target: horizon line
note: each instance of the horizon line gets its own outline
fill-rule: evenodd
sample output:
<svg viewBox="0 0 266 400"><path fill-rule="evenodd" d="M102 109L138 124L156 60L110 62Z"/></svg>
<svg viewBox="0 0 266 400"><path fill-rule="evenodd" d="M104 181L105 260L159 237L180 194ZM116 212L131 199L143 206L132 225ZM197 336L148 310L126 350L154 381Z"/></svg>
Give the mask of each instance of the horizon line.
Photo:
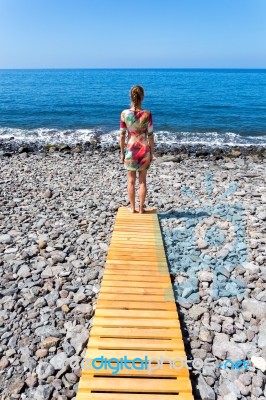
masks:
<svg viewBox="0 0 266 400"><path fill-rule="evenodd" d="M131 69L137 70L150 69L181 70L266 70L266 67L260 68L262 67L39 67L33 68L35 67L31 67L23 68L25 67L17 68L0 68L0 72L2 70L122 70L120 69L127 70L133 70Z"/></svg>

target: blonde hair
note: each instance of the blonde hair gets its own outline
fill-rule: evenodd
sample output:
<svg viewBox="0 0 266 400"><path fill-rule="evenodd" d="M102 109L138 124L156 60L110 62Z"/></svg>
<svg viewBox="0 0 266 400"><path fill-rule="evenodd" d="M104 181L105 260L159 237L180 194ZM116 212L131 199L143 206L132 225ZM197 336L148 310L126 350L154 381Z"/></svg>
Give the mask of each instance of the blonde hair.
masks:
<svg viewBox="0 0 266 400"><path fill-rule="evenodd" d="M142 101L144 97L144 90L142 86L136 85L132 87L130 91L131 100L134 107L134 111L136 111L136 108L140 106Z"/></svg>

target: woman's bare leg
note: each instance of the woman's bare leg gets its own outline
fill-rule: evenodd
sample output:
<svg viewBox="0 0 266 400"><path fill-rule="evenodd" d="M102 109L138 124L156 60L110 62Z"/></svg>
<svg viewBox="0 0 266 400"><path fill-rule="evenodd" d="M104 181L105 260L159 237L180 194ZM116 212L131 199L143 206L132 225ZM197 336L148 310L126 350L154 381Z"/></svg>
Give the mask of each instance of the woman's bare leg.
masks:
<svg viewBox="0 0 266 400"><path fill-rule="evenodd" d="M144 171L139 171L139 194L140 204L139 213L144 213L144 204L146 196L147 190L146 184L146 180L147 170L142 170Z"/></svg>
<svg viewBox="0 0 266 400"><path fill-rule="evenodd" d="M135 189L136 175L136 171L128 171L128 193L130 204L131 210L132 212L136 212L135 209Z"/></svg>

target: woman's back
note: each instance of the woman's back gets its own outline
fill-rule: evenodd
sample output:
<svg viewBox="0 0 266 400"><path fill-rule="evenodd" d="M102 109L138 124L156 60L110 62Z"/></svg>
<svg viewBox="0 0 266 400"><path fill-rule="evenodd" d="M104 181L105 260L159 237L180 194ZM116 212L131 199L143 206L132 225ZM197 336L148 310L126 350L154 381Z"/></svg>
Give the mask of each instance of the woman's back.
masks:
<svg viewBox="0 0 266 400"><path fill-rule="evenodd" d="M150 111L146 110L139 110L135 111L132 109L127 109L122 111L120 128L125 132L127 129L129 136L129 140L132 138L137 136L139 141L141 138L138 136L143 136L143 140L147 139L147 135L151 134L153 132L153 128L152 115Z"/></svg>

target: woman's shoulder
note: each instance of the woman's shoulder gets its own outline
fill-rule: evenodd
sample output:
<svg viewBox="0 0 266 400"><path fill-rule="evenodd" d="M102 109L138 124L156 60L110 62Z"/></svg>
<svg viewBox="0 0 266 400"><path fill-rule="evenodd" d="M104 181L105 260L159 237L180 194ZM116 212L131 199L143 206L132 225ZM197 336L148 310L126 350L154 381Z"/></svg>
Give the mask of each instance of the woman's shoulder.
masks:
<svg viewBox="0 0 266 400"><path fill-rule="evenodd" d="M134 109L130 108L126 109L125 108L122 112L123 114L130 113L134 113ZM143 110L138 110L136 111L149 115L147 114L151 114L151 111L146 109L141 109Z"/></svg>

